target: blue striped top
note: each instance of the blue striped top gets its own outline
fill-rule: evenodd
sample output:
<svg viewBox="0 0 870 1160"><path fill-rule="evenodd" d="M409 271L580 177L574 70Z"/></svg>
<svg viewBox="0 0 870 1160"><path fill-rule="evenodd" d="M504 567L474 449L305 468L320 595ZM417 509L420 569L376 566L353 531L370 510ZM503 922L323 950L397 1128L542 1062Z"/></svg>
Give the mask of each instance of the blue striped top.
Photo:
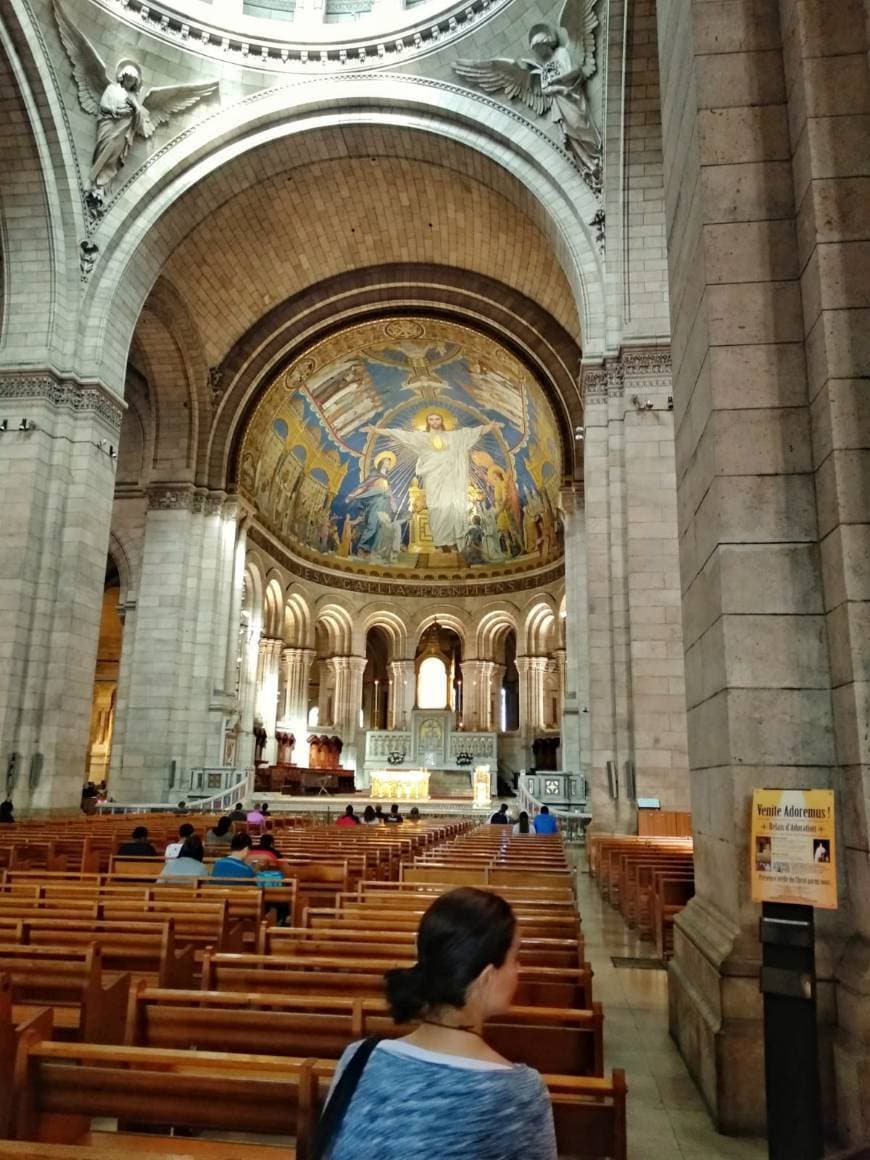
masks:
<svg viewBox="0 0 870 1160"><path fill-rule="evenodd" d="M381 1041L368 1061L343 1123L329 1151L328 1160L556 1160L557 1153L551 1103L540 1073L524 1065L506 1066L429 1051L399 1040ZM345 1050L336 1072L336 1080L359 1045L355 1042Z"/></svg>

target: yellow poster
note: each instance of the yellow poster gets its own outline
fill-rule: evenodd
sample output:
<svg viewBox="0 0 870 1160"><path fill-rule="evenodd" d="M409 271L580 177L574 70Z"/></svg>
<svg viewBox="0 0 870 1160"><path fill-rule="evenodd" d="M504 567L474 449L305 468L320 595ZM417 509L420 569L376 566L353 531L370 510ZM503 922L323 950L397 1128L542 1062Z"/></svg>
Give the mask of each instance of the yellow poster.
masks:
<svg viewBox="0 0 870 1160"><path fill-rule="evenodd" d="M834 809L834 794L832 790L797 790L755 789L753 793L750 849L752 900L758 902L780 902L830 909L837 909Z"/></svg>

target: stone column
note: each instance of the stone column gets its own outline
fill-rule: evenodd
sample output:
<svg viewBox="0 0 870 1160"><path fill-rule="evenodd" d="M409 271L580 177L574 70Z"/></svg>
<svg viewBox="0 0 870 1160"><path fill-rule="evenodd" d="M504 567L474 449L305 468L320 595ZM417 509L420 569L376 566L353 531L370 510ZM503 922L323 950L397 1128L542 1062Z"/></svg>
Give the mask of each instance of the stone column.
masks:
<svg viewBox="0 0 870 1160"><path fill-rule="evenodd" d="M565 658L561 736L562 765L566 770L582 772L590 780L589 689L589 644L588 635L585 512L582 486L563 490L561 497L565 526L565 585L566 589Z"/></svg>
<svg viewBox="0 0 870 1160"><path fill-rule="evenodd" d="M277 723L281 659L284 642L279 638L262 637L259 644L257 714L261 720L267 734L267 740L263 753L264 760L271 764L277 760L277 745L275 738Z"/></svg>
<svg viewBox="0 0 870 1160"><path fill-rule="evenodd" d="M335 718L336 709L335 688L335 667L332 662L333 658L317 660L319 668L318 701L318 723L317 731L321 731L326 726L332 726Z"/></svg>
<svg viewBox="0 0 870 1160"><path fill-rule="evenodd" d="M480 660L466 660L462 662L463 715L465 728L470 731L487 730L489 726L491 691L491 679L492 661Z"/></svg>
<svg viewBox="0 0 870 1160"><path fill-rule="evenodd" d="M719 5L690 0L658 0L673 340L673 383L696 896L678 918L670 974L671 1030L721 1130L761 1132L765 1119L757 906L749 900L749 807L752 788L826 786L836 758L823 602L817 503L807 385L807 362L814 376L835 351L849 361L849 335L827 333L822 319L816 346L803 349L805 319L816 319L820 277L841 301L851 280L838 253L826 273L811 263L803 303L799 270L808 222L796 229L790 115L797 125L804 102L787 105L778 5L750 3ZM819 911L817 959L822 1020L834 1010L828 916ZM853 100L856 89L816 69L818 100ZM826 136L827 157L851 158L856 148L839 144L847 126ZM834 6L814 4L820 40ZM868 157L866 115L858 128L863 165ZM834 22L848 42L855 25L840 22L840 5ZM861 86L866 86L866 62L861 58ZM815 145L801 152L807 162Z"/></svg>
<svg viewBox="0 0 870 1160"><path fill-rule="evenodd" d="M492 666L490 678L490 719L493 729L498 733L501 729L501 697L506 665L491 662Z"/></svg>
<svg viewBox="0 0 870 1160"><path fill-rule="evenodd" d="M530 743L535 732L545 728L545 719L543 698L544 694L544 678L547 670L548 658L537 656L524 656L515 658L519 676L520 732L526 734Z"/></svg>
<svg viewBox="0 0 870 1160"><path fill-rule="evenodd" d="M832 693L843 874L837 938L846 937L845 953L835 952L837 1028L832 1045L838 1128L853 1146L870 1139L870 838L870 458L870 152L870 73L858 33L862 16L861 0L843 0L834 7L819 0L780 0L780 14L795 196L797 252L801 281L802 315L824 609ZM870 5L865 1L865 47L870 49Z"/></svg>
<svg viewBox="0 0 870 1160"><path fill-rule="evenodd" d="M390 678L389 727L393 729L410 729L411 714L416 698L416 681L415 664L413 660L397 660L389 663Z"/></svg>
<svg viewBox="0 0 870 1160"><path fill-rule="evenodd" d="M8 426L0 435L0 486L5 500L0 536L0 777L4 779L13 757L19 774L12 793L17 809L77 809L84 778L114 484L114 474L123 403L103 387L61 380L50 373L0 374L0 417Z"/></svg>
<svg viewBox="0 0 870 1160"><path fill-rule="evenodd" d="M183 790L183 777L192 766L222 764L225 719L236 707L235 689L224 688L235 641L229 641L229 624L235 556L237 507L221 493L205 493L184 485L156 486L149 490L139 589L134 622L125 626L124 651L129 650L129 666L122 666L119 682L119 708L123 705L124 726L117 745L113 746L111 779L113 795L119 801L163 801ZM170 789L169 778L171 762L176 765L176 784Z"/></svg>
<svg viewBox="0 0 870 1160"><path fill-rule="evenodd" d="M313 649L284 647L281 658L283 694L277 727L280 731L292 733L296 739L293 761L303 767L308 763L308 691L311 667L316 655Z"/></svg>

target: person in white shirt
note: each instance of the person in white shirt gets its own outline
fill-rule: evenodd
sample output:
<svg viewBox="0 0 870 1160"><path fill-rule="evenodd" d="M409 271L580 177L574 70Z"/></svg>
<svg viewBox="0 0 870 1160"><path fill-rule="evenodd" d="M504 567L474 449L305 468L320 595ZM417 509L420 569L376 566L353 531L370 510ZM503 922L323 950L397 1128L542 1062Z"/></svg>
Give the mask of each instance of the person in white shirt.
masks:
<svg viewBox="0 0 870 1160"><path fill-rule="evenodd" d="M178 834L179 834L178 840L169 843L166 847L164 852L164 856L167 861L177 858L187 838L193 836L195 832L194 826L189 823L184 823L179 828Z"/></svg>

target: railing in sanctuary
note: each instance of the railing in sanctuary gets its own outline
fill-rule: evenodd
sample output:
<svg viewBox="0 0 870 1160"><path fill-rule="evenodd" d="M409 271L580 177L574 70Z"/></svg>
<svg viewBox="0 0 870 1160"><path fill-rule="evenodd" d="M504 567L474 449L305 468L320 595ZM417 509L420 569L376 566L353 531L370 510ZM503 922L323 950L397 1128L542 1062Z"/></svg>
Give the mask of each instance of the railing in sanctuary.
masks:
<svg viewBox="0 0 870 1160"><path fill-rule="evenodd" d="M522 773L519 778L517 792L519 806L533 817L538 814L544 804L560 820L563 830L569 838L581 838L592 817L586 810L588 796L586 778L581 774L559 771L547 771L532 773Z"/></svg>
<svg viewBox="0 0 870 1160"><path fill-rule="evenodd" d="M186 808L189 812L220 813L228 811L237 801L250 802L254 792L254 769L242 770L225 767L191 769L188 781L190 795L204 793L204 796L189 797L186 801ZM172 811L177 808L177 802L128 803L105 802L95 808L97 813L104 814L117 814ZM179 793L178 801L183 795L183 791L176 785L173 789ZM218 790L209 794L208 789Z"/></svg>

